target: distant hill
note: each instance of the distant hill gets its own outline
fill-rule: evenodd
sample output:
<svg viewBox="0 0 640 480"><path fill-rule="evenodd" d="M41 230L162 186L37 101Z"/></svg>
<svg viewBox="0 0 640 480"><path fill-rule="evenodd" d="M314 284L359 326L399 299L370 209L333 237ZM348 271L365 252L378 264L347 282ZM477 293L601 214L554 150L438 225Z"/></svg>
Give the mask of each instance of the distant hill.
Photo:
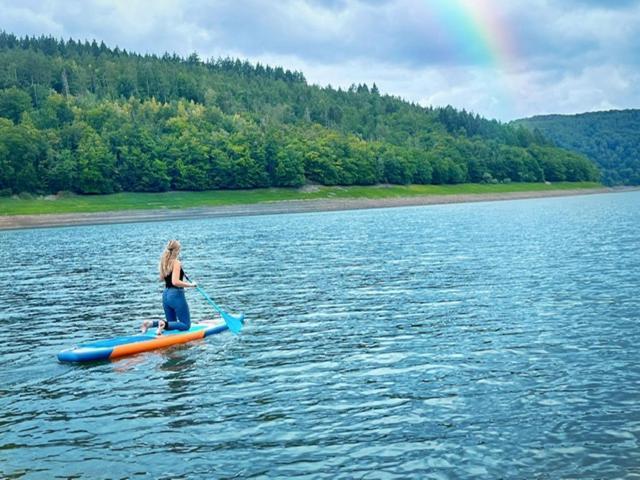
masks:
<svg viewBox="0 0 640 480"><path fill-rule="evenodd" d="M559 146L584 154L597 163L602 172L604 183L612 185L640 185L640 110L613 110L573 115L557 115L537 116L517 121L513 124L527 126L532 132L536 130Z"/></svg>
<svg viewBox="0 0 640 480"><path fill-rule="evenodd" d="M552 146L542 137L520 126L508 125L452 108L425 108L379 92L377 86L354 85L347 90L310 86L302 73L228 58L201 60L195 53L184 59L175 55L141 55L97 42L62 41L51 37L20 37L0 31L0 194L72 192L92 193L298 186L308 183L343 185L534 181L586 181L600 178L596 166L584 156Z"/></svg>

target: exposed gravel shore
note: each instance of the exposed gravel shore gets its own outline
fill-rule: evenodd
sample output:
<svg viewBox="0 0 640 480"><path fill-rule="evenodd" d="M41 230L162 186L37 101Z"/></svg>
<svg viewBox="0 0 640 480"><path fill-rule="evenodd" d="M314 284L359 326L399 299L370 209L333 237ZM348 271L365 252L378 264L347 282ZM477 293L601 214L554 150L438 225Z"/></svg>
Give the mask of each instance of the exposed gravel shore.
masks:
<svg viewBox="0 0 640 480"><path fill-rule="evenodd" d="M202 218L295 213L314 212L428 205L455 203L492 201L612 193L637 189L635 188L597 188L591 189L561 190L478 194L463 194L419 196L378 199L327 199L268 202L244 205L176 209L138 210L127 210L108 212L88 213L0 216L0 230L85 225L144 222Z"/></svg>

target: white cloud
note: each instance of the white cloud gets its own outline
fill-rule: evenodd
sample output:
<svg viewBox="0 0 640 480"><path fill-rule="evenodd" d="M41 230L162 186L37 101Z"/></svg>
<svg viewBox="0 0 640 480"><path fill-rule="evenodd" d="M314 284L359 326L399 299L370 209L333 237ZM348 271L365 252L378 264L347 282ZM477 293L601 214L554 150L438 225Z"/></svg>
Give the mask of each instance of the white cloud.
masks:
<svg viewBox="0 0 640 480"><path fill-rule="evenodd" d="M64 26L58 23L47 14L35 11L23 6L17 6L13 7L0 3L0 28L5 29L12 33L33 35L45 32L52 35L61 36L65 34L65 30Z"/></svg>

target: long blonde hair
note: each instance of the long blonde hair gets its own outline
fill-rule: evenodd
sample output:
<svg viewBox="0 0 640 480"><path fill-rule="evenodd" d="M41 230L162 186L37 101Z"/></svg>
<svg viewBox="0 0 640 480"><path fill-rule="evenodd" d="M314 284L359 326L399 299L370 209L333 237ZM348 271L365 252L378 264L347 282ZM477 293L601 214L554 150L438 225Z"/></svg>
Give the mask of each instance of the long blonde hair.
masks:
<svg viewBox="0 0 640 480"><path fill-rule="evenodd" d="M174 263L180 253L181 245L178 240L170 240L167 244L160 258L159 267L160 281L164 280L165 277L171 274L173 269Z"/></svg>

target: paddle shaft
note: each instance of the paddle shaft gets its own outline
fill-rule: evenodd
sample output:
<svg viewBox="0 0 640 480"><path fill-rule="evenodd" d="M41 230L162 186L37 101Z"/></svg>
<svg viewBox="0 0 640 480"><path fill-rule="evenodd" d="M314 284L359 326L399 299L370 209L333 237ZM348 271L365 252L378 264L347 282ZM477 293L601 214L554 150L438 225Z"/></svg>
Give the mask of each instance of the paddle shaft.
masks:
<svg viewBox="0 0 640 480"><path fill-rule="evenodd" d="M196 288L210 304L214 307L216 311L222 315L224 313L221 308L217 306L217 305L200 286L196 285ZM191 279L187 276L186 272L184 275L187 280L187 281L191 282Z"/></svg>
<svg viewBox="0 0 640 480"><path fill-rule="evenodd" d="M203 289L196 285L196 288L202 295L214 308L220 315L224 321L226 325L233 334L237 334L241 331L244 314L241 318L237 318L222 310L206 293ZM185 272L185 277L190 283L191 281Z"/></svg>

